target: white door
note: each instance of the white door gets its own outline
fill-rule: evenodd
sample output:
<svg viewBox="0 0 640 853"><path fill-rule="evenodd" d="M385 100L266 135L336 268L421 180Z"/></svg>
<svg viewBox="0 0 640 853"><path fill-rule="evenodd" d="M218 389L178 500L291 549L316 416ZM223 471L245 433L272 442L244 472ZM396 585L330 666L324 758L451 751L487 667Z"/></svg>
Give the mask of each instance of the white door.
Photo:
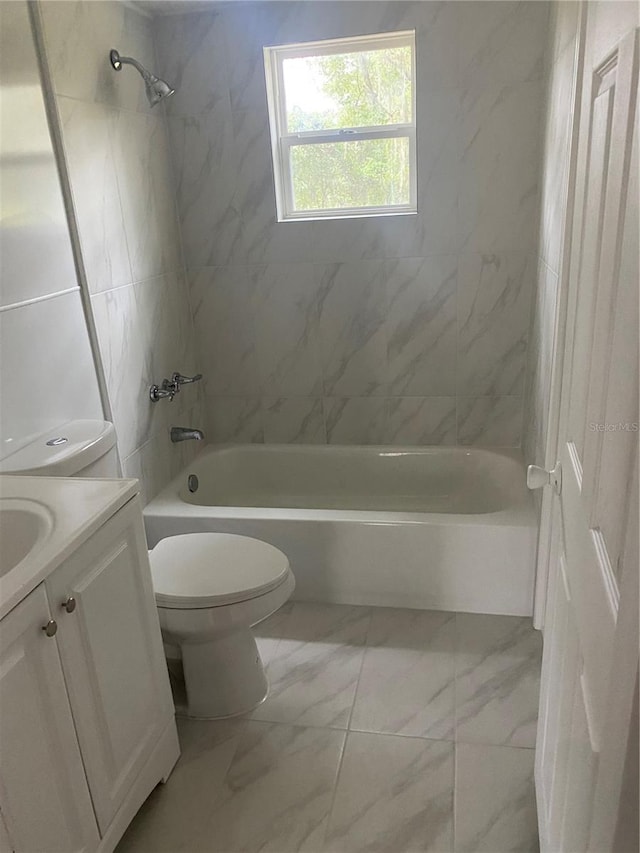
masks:
<svg viewBox="0 0 640 853"><path fill-rule="evenodd" d="M174 713L151 579L141 512L136 500L124 507L45 582L49 600L59 624L58 643L90 789L100 829L104 832ZM70 597L74 599L72 608L66 605Z"/></svg>
<svg viewBox="0 0 640 853"><path fill-rule="evenodd" d="M569 853L612 851L631 717L638 662L638 507L637 496L638 398L638 308L637 131L633 131L637 92L637 34L634 30L592 61L587 53L583 75L573 230L570 261L567 323L563 367L558 452L563 482L552 511L552 541L536 766L536 777L542 850Z"/></svg>
<svg viewBox="0 0 640 853"><path fill-rule="evenodd" d="M0 622L0 807L4 825L10 849L22 853L79 853L97 850L99 837L67 695L55 636L47 636L42 629L51 618L44 587L40 585Z"/></svg>

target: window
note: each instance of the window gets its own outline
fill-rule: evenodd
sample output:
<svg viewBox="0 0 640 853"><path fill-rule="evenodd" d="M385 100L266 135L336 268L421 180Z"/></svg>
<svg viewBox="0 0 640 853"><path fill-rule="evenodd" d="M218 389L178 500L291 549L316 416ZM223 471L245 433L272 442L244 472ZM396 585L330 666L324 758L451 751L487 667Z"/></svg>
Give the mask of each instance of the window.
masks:
<svg viewBox="0 0 640 853"><path fill-rule="evenodd" d="M415 31L408 31L342 39L264 48L278 221L396 214L416 212L415 50Z"/></svg>

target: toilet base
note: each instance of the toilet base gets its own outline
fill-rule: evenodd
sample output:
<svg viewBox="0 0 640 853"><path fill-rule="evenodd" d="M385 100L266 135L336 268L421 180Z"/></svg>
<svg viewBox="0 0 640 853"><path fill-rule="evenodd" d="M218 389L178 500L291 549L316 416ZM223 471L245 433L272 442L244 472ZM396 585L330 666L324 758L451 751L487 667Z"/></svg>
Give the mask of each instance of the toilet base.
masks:
<svg viewBox="0 0 640 853"><path fill-rule="evenodd" d="M182 659L187 698L187 713L190 718L213 719L238 715L249 712L267 698L268 682L254 637L249 628L242 628L215 638L208 642L195 644L189 643L181 644Z"/></svg>

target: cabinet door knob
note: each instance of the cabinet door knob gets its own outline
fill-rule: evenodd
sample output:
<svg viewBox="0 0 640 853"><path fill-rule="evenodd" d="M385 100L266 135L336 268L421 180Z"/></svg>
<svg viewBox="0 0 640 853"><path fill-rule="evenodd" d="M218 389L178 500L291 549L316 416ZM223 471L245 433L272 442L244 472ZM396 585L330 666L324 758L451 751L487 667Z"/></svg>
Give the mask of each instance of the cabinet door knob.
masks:
<svg viewBox="0 0 640 853"><path fill-rule="evenodd" d="M73 613L76 608L77 603L75 598L73 596L69 596L62 604L63 610L64 608L68 614Z"/></svg>
<svg viewBox="0 0 640 853"><path fill-rule="evenodd" d="M53 637L57 632L58 627L57 623L54 619L50 619L42 629L45 633L47 637Z"/></svg>

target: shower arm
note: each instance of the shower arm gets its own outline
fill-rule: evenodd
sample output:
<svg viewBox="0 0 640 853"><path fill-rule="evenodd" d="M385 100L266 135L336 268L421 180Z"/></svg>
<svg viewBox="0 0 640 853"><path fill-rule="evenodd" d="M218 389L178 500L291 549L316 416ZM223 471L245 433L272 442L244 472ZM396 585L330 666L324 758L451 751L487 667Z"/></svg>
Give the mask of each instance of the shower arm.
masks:
<svg viewBox="0 0 640 853"><path fill-rule="evenodd" d="M145 82L151 84L157 82L159 79L149 71L133 57L122 56L115 50L110 50L110 59L112 67L119 72L123 64L130 64L139 72Z"/></svg>

